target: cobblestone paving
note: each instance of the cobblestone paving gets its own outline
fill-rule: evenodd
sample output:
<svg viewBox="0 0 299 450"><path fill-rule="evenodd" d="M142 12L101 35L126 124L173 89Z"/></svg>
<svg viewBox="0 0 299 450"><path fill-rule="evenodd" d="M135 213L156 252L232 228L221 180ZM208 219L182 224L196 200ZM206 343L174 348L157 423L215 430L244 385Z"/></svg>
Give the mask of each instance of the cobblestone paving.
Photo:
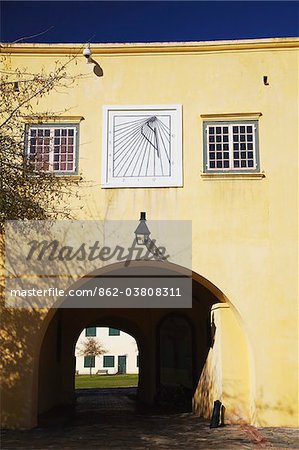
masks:
<svg viewBox="0 0 299 450"><path fill-rule="evenodd" d="M249 426L230 425L213 429L209 429L209 423L194 416L190 413L174 413L141 411L137 409L134 399L135 389L118 389L112 390L107 389L100 392L80 390L75 410L56 413L54 417L45 416L39 427L32 430L20 431L3 431L1 449L27 450L31 449L40 450L52 449L56 450L83 449L87 450L98 449L130 449L134 450L149 449L191 449L240 450L251 449L255 450L267 448L272 449L298 449L298 432L292 429L256 428Z"/></svg>

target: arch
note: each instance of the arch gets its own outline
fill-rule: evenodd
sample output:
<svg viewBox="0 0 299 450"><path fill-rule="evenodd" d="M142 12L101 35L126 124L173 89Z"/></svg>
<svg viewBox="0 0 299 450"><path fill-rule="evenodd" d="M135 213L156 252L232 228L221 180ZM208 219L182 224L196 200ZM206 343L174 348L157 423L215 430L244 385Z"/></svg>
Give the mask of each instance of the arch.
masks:
<svg viewBox="0 0 299 450"><path fill-rule="evenodd" d="M149 332L153 336L156 332L156 328L150 331L145 325L149 318L139 313L123 309L115 309L108 311L103 309L93 310L80 310L80 315L84 312L85 319L82 317L85 322L81 322L81 328L91 325L106 326L110 326L121 329L130 334L135 338L140 351L140 374L139 381L141 389L140 401L147 403L152 403L155 399L157 395L157 379L156 375L157 359L156 343L152 345L153 342L149 339ZM211 306L218 303L231 309L236 316L236 320L239 322L240 315L223 292L210 281L193 271L192 276L194 287L194 299L193 308L198 311L206 303L204 311L206 315ZM42 375L40 369L40 362L46 337L54 323L57 317L67 315L74 318L74 314L71 315L70 310L66 310L58 308L52 308L47 314L44 319L38 334L35 365L34 372L32 412L32 423L36 423L36 418L38 411L38 380ZM106 267L98 269L87 275L75 283L74 287L86 285L89 278L96 277L123 269L124 264L120 263L116 263ZM186 269L171 263L163 264L163 269L170 270L178 275L186 274ZM76 340L80 333L79 323L75 319L77 330L72 337L69 336L64 338L69 344L69 348L73 350ZM149 315L155 315L155 326L172 312L164 311L159 315L151 310ZM132 261L132 266L145 267L148 266L139 261ZM63 400L72 401L72 396L70 391ZM161 263L155 263L151 262L149 263L161 269ZM192 322L192 328L197 334L196 322ZM67 320L64 316L62 320L62 326L66 325ZM148 372L146 379L142 379L143 372ZM201 363L197 362L197 372L201 367ZM189 321L189 314L185 315ZM149 387L149 378L151 378L151 382ZM175 315L177 311L172 311ZM147 358L143 357L147 353ZM198 339L198 334L195 339ZM206 319L211 318L207 316Z"/></svg>

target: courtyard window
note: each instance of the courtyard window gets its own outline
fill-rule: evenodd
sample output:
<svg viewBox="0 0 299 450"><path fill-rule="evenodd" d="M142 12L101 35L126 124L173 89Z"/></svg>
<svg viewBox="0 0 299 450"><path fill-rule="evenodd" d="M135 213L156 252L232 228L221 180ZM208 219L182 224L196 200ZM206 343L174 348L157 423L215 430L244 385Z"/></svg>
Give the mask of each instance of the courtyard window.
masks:
<svg viewBox="0 0 299 450"><path fill-rule="evenodd" d="M204 172L255 172L259 171L258 138L258 121L254 120L228 122L224 121L210 122L204 122Z"/></svg>
<svg viewBox="0 0 299 450"><path fill-rule="evenodd" d="M113 328L109 328L109 336L120 336L120 330Z"/></svg>
<svg viewBox="0 0 299 450"><path fill-rule="evenodd" d="M103 356L103 367L106 368L114 368L115 364L115 357L113 356Z"/></svg>
<svg viewBox="0 0 299 450"><path fill-rule="evenodd" d="M65 124L45 124L41 125L28 125L27 144L27 152L29 159L35 170L48 172L52 172L58 174L77 174L78 124L73 124L69 125Z"/></svg>
<svg viewBox="0 0 299 450"><path fill-rule="evenodd" d="M86 328L85 332L85 336L88 337L95 337L96 335L96 327L90 327Z"/></svg>
<svg viewBox="0 0 299 450"><path fill-rule="evenodd" d="M94 369L95 365L95 356L85 356L84 359L84 365L85 369L87 366L88 368L93 367Z"/></svg>

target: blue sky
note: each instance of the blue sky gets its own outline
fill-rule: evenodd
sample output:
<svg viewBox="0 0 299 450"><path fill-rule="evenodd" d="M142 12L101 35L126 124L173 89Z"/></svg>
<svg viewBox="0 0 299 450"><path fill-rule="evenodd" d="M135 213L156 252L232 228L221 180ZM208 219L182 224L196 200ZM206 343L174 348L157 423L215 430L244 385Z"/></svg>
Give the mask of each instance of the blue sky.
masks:
<svg viewBox="0 0 299 450"><path fill-rule="evenodd" d="M112 1L108 2L100 1L50 1L1 1L1 42L11 42L24 38L22 42L115 42L183 41L277 37L291 37L299 35L299 3L295 1L182 1L141 1L137 2L123 1ZM27 37L44 32L48 31L36 37Z"/></svg>

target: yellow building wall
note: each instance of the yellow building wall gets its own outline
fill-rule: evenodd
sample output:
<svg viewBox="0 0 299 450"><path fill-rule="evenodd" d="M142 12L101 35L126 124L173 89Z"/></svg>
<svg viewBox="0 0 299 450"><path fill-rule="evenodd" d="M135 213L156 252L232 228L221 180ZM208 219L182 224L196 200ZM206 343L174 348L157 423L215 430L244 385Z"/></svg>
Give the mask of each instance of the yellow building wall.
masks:
<svg viewBox="0 0 299 450"><path fill-rule="evenodd" d="M78 80L76 87L62 92L54 92L37 106L40 111L52 110L54 114L66 110L64 114L84 117L80 125L79 170L84 180L80 189L81 200L73 200L74 210L79 219L139 219L139 211L146 211L149 220L167 220L190 219L193 227L192 244L193 270L209 280L225 294L242 319L242 328L252 352L249 374L250 384L250 405L254 404L255 414L250 420L256 425L269 426L296 426L298 422L298 359L297 224L298 102L298 40L292 39L263 40L246 43L200 44L188 47L184 46L150 45L92 46L93 57L103 68L103 77L94 76L93 65L86 64L79 46L15 46L11 51L11 67L28 67L33 72L42 70L51 71L56 60L65 60L64 51L78 52L77 64L71 62L68 67L72 74L82 73L86 76ZM102 105L128 105L183 104L183 162L184 184L183 188L101 189ZM260 166L265 178L234 177L203 177L203 114L260 113L259 126ZM229 364L231 356L227 348L221 358ZM225 341L230 345L235 336L225 335ZM268 75L269 85L264 86L263 75Z"/></svg>

